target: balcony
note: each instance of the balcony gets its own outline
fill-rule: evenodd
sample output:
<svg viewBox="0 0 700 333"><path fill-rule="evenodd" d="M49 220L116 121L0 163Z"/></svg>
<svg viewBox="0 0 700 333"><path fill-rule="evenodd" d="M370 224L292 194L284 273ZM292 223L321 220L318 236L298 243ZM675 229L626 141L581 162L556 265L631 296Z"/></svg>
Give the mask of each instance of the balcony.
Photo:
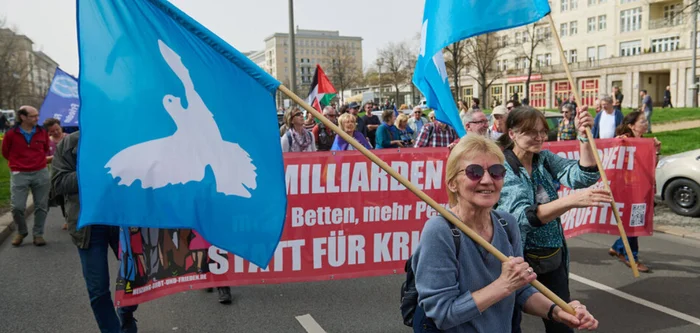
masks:
<svg viewBox="0 0 700 333"><path fill-rule="evenodd" d="M655 19L651 19L649 22L649 29L652 30L656 29L667 28L675 26L679 26L683 24L683 17L682 15L678 15L672 19L665 18Z"/></svg>

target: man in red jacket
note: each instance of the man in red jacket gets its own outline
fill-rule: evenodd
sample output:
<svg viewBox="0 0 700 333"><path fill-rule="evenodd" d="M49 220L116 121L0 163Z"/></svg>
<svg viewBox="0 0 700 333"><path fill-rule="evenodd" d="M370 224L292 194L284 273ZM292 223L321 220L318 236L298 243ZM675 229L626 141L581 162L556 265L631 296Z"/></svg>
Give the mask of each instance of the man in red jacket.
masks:
<svg viewBox="0 0 700 333"><path fill-rule="evenodd" d="M50 179L47 167L47 154L49 150L49 139L47 131L37 124L39 115L37 110L30 106L23 106L17 111L16 126L7 131L2 141L2 155L8 162L11 173L11 203L13 219L17 227L18 234L13 238L12 245L19 246L28 233L25 215L26 203L29 190L31 189L35 206L33 233L33 243L37 246L42 246L46 244L43 237L44 225L48 210L48 197L50 189Z"/></svg>

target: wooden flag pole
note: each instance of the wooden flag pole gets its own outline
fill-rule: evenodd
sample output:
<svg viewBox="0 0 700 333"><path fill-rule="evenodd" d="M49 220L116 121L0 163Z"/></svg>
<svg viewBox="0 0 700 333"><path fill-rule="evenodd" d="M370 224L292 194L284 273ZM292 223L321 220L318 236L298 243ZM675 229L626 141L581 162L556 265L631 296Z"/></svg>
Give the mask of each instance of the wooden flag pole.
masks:
<svg viewBox="0 0 700 333"><path fill-rule="evenodd" d="M381 168L434 209L473 240L502 262L509 261L506 256L475 232L464 224L445 208L439 204L396 171L351 136L343 131L328 119L283 85L280 85L278 89L311 114L318 119L327 127L331 129L364 155ZM538 281L534 280L531 285L556 304L570 314L575 315L575 310L568 304Z"/></svg>
<svg viewBox="0 0 700 333"><path fill-rule="evenodd" d="M556 30L554 21L550 12L547 16L559 51L560 57L576 100L582 103L582 100L579 93L569 68L567 59L565 57L562 44L558 34ZM632 269L634 277L639 277L639 272L624 229L614 197L613 198L611 205L613 212L617 222L617 226L627 254L629 259L630 265ZM612 192L609 185L605 170L603 166L590 128L586 128L585 131L590 145L599 171L604 185L605 190L609 192L612 198Z"/></svg>

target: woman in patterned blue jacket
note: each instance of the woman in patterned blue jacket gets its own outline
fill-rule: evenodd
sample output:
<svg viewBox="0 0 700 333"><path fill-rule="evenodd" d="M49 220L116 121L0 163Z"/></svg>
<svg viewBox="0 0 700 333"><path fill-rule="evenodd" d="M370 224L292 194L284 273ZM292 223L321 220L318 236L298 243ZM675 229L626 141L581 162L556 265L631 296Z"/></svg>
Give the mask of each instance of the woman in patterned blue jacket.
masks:
<svg viewBox="0 0 700 333"><path fill-rule="evenodd" d="M587 106L580 107L575 119L579 139L580 161L563 158L547 150L542 150L543 143L547 140L549 129L543 113L529 106L519 106L507 116L505 133L497 141L504 149L506 173L505 181L497 207L498 210L508 212L516 218L520 229L525 258L537 274L537 279L565 301L570 303L570 296L568 278L568 254L560 219L561 215L573 208L596 206L611 202L611 195L607 191L600 189L591 189L581 190L560 199L557 193L558 182L573 189L584 189L596 183L600 177L591 148L586 139L585 128L593 123L592 118L587 111ZM574 331L564 325L544 319L546 333Z"/></svg>

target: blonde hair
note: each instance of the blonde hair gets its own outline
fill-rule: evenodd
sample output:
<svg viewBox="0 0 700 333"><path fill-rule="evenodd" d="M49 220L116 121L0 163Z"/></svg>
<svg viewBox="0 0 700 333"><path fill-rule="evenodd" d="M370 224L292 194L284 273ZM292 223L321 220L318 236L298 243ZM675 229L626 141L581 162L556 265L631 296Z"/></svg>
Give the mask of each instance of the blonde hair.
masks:
<svg viewBox="0 0 700 333"><path fill-rule="evenodd" d="M401 123L407 123L409 118L408 116L404 114L400 114L396 119L394 125L398 127Z"/></svg>
<svg viewBox="0 0 700 333"><path fill-rule="evenodd" d="M497 157L500 163L504 163L505 158L503 152L497 144L491 140L483 136L473 133L471 133L462 138L457 145L455 145L451 151L447 161L445 182L450 206L455 206L457 203L457 193L450 190L449 186L462 171L460 162L464 160L468 160L480 155L489 155Z"/></svg>
<svg viewBox="0 0 700 333"><path fill-rule="evenodd" d="M344 131L345 129L345 124L351 122L357 123L356 122L355 116L349 113L344 113L338 118L338 122L340 129Z"/></svg>

